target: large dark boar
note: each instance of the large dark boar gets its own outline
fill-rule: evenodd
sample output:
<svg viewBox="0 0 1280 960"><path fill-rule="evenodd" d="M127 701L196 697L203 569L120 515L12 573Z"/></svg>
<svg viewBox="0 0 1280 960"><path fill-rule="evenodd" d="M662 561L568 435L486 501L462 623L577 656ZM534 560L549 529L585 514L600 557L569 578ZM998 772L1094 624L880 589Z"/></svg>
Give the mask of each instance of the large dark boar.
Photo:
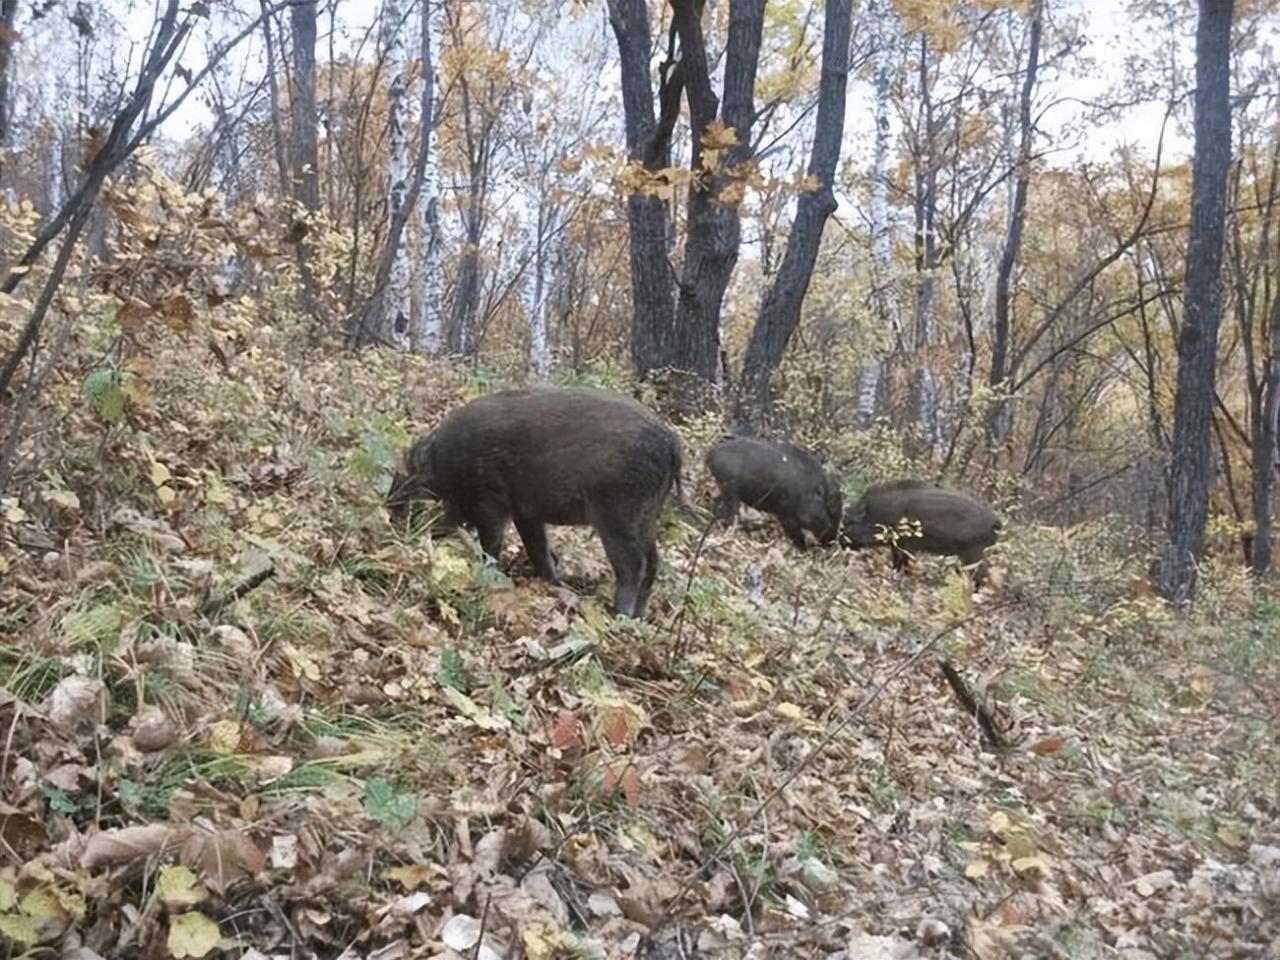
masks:
<svg viewBox="0 0 1280 960"><path fill-rule="evenodd" d="M842 508L842 496L838 485L811 453L789 444L742 437L723 440L707 451L706 463L720 490L716 503L717 514L727 523L735 520L740 503L774 515L780 522L789 538L801 549L806 548L805 531L811 532L822 544L832 543L838 535Z"/></svg>
<svg viewBox="0 0 1280 960"><path fill-rule="evenodd" d="M594 390L542 388L504 391L477 399L449 413L435 430L417 440L405 456L405 471L396 475L387 499L393 519L402 518L416 501L440 500L445 513L432 532L441 535L464 523L475 529L485 554L498 558L508 520L513 520L537 576L559 583L555 560L548 546L545 525L591 525L599 535L616 576L615 612L641 618L657 572L656 526L660 510L673 483L679 484L682 454L679 438L644 407L625 396Z"/></svg>
<svg viewBox="0 0 1280 960"><path fill-rule="evenodd" d="M843 545L858 548L890 546L895 569L900 569L907 563L909 551L957 556L964 565L980 564L977 574L980 580L985 574L982 563L986 549L995 543L1003 523L989 506L965 494L921 480L901 480L871 487L846 512L841 537ZM896 529L903 519L920 525L920 536L902 535L894 542L876 539L882 528Z"/></svg>

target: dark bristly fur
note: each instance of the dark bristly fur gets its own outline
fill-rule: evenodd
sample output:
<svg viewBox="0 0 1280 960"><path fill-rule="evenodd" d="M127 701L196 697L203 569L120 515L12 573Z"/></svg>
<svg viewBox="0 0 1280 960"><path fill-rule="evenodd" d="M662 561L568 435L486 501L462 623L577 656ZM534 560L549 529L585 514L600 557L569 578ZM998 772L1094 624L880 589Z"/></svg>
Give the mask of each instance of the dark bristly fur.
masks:
<svg viewBox="0 0 1280 960"><path fill-rule="evenodd" d="M716 505L717 514L727 523L736 519L739 502L777 517L791 541L802 550L806 547L805 531L811 532L821 543L830 544L838 536L842 507L842 497L838 484L824 470L819 460L807 451L789 444L736 436L719 442L707 453L706 462L720 490Z"/></svg>
<svg viewBox="0 0 1280 960"><path fill-rule="evenodd" d="M434 431L416 441L406 455L404 472L395 476L387 503L393 518L402 518L416 501L440 500L445 512L432 531L441 535L463 522L475 529L486 555L498 557L508 520L513 520L537 575L558 583L556 563L547 543L545 525L591 525L600 537L616 576L615 611L623 615L642 617L658 569L656 530L659 512L673 484L679 485L682 456L679 438L644 406L622 395L588 389L539 388L504 391L477 399L451 412Z"/></svg>
<svg viewBox="0 0 1280 960"><path fill-rule="evenodd" d="M907 551L957 556L964 565L979 564L977 575L980 580L985 573L983 561L986 549L995 543L1003 523L990 507L969 495L920 480L900 480L871 487L846 511L841 538L844 545L854 548L891 546L895 568L901 568L907 561ZM895 545L876 539L880 527L895 528L903 518L921 524L921 536L901 536Z"/></svg>

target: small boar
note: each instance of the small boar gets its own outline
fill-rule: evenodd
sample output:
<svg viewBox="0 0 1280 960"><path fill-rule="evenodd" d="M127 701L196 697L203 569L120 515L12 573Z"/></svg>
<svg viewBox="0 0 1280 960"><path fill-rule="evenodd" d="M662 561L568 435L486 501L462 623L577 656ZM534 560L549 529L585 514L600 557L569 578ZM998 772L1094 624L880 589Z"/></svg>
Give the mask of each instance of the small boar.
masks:
<svg viewBox="0 0 1280 960"><path fill-rule="evenodd" d="M707 452L706 463L720 490L715 511L725 523L734 522L740 502L775 516L792 542L802 550L806 547L805 531L810 531L823 545L833 542L838 537L842 508L842 495L838 485L811 453L789 444L742 437L721 440Z"/></svg>
<svg viewBox="0 0 1280 960"><path fill-rule="evenodd" d="M445 512L431 531L440 536L465 523L476 530L482 550L493 559L499 556L508 520L513 520L537 576L559 583L556 561L548 545L545 525L590 525L598 533L616 577L614 609L620 615L642 617L658 569L656 530L659 513L673 483L679 488L682 453L679 438L647 409L626 396L588 389L535 388L503 391L480 398L450 412L435 430L417 440L406 454L404 472L396 474L386 501L393 520L403 519L416 501L440 500Z"/></svg>
<svg viewBox="0 0 1280 960"><path fill-rule="evenodd" d="M843 544L856 549L890 546L895 569L902 569L908 561L909 551L957 556L964 565L978 564L977 579L982 580L985 575L983 560L986 549L996 542L1003 523L990 507L968 495L921 480L902 480L870 487L846 512L841 539ZM895 529L903 519L920 525L920 536L903 535L894 543L876 538L882 527Z"/></svg>

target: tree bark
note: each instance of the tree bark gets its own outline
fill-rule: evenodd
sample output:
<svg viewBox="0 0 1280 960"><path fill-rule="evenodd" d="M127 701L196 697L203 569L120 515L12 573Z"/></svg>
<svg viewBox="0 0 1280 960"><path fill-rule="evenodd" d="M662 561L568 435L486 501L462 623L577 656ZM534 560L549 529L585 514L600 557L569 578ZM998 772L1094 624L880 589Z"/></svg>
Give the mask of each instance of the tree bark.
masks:
<svg viewBox="0 0 1280 960"><path fill-rule="evenodd" d="M18 0L0 0L0 152L10 145L12 116L11 75L12 49L17 37L15 25L18 8ZM0 165L0 183L3 183L3 167Z"/></svg>
<svg viewBox="0 0 1280 960"><path fill-rule="evenodd" d="M673 365L712 384L720 379L720 321L724 294L738 257L740 241L739 196L725 190L736 185L743 166L752 156L752 128L755 117L754 88L762 35L765 0L731 0L725 61L723 110L712 87L701 25L700 0L672 0L674 23L680 40L692 139L691 167L697 176L688 190L685 251L677 298ZM732 129L736 141L726 149L707 146L711 125L720 113L723 126Z"/></svg>
<svg viewBox="0 0 1280 960"><path fill-rule="evenodd" d="M1179 362L1174 412L1174 431L1168 489L1169 509L1167 540L1160 563L1159 584L1162 594L1172 602L1185 603L1194 594L1196 565L1203 555L1211 473L1210 435L1216 375L1216 349L1222 309L1221 273L1227 182L1231 156L1230 40L1233 0L1200 0L1196 42L1195 137L1192 192L1192 215L1187 254L1187 279L1183 321L1178 339Z"/></svg>
<svg viewBox="0 0 1280 960"><path fill-rule="evenodd" d="M1043 0L1034 0L1030 14L1027 63L1019 100L1019 144L1014 185L1007 227L1006 240L998 267L995 294L991 368L989 382L994 394L993 404L988 419L988 439L993 449L1004 441L1009 429L1009 405L1005 396L1010 336L1010 309L1012 276L1019 258L1023 232L1030 175L1030 162L1034 132L1031 111L1038 67L1043 15Z"/></svg>
<svg viewBox="0 0 1280 960"><path fill-rule="evenodd" d="M443 291L442 246L439 213L439 168L436 146L435 124L437 115L435 96L439 87L437 63L442 44L441 12L440 5L432 0L422 0L422 25L421 56L423 65L422 122L420 146L423 177L417 200L422 250L419 269L418 298L412 334L413 347L417 351L432 354L438 353L442 346L443 324Z"/></svg>
<svg viewBox="0 0 1280 960"><path fill-rule="evenodd" d="M626 140L629 160L652 173L670 165L670 138L678 115L684 80L683 65L675 63L671 49L661 70L658 97L660 113L655 118L655 100L650 74L651 35L646 0L608 0L609 19L619 47ZM666 203L658 196L638 190L628 196L628 224L633 316L630 341L631 356L634 373L642 380L670 365L675 321L674 276L668 257L669 217Z"/></svg>
<svg viewBox="0 0 1280 960"><path fill-rule="evenodd" d="M290 153L292 197L313 221L320 208L318 154L315 47L317 30L317 0L295 0L290 7L292 43L292 85ZM304 312L315 320L319 320L320 304L313 266L314 246L308 238L312 223L295 246L295 256L302 286Z"/></svg>
<svg viewBox="0 0 1280 960"><path fill-rule="evenodd" d="M939 262L936 225L938 164L936 159L938 126L935 122L931 83L929 77L929 50L927 36L922 32L919 43L918 81L920 100L916 148L914 152L915 222L914 238L916 279L912 342L915 357L908 410L913 417L920 453L931 456L940 439L939 403L937 380L926 353L932 339L937 295L936 269Z"/></svg>
<svg viewBox="0 0 1280 960"><path fill-rule="evenodd" d="M292 195L282 122L278 77L277 79L274 35L269 0L260 0L261 18L267 58L267 76L272 116L273 151L283 195L288 196Z"/></svg>
<svg viewBox="0 0 1280 960"><path fill-rule="evenodd" d="M872 303L879 331L895 331L895 340L901 340L900 326L894 313L889 284L892 271L892 240L889 199L889 166L891 85L893 72L892 45L896 30L896 17L890 0L870 0L865 16L871 33L873 74L875 132L868 213L872 256ZM869 426L879 412L884 358L883 353L877 349L862 359L858 380L857 419L862 426Z"/></svg>
<svg viewBox="0 0 1280 960"><path fill-rule="evenodd" d="M799 322L802 304L810 283L826 221L837 208L833 186L843 135L851 26L850 0L826 0L820 83L815 132L807 171L817 187L800 195L783 259L774 282L764 295L744 360L738 415L757 425L768 417L770 377L785 355L786 347Z"/></svg>
<svg viewBox="0 0 1280 960"><path fill-rule="evenodd" d="M1276 295L1272 301L1267 334L1267 362L1263 387L1264 400L1261 413L1254 425L1253 450L1253 492L1254 534L1252 546L1251 567L1254 574L1261 576L1270 568L1273 553L1272 528L1273 493L1280 434L1280 295Z"/></svg>

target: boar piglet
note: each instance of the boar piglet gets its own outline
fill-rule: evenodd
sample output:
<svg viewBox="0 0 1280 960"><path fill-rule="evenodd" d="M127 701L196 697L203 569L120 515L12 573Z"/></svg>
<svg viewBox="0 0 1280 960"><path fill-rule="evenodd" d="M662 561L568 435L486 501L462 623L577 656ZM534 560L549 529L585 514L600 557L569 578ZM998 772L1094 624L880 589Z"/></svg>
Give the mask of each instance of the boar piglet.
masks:
<svg viewBox="0 0 1280 960"><path fill-rule="evenodd" d="M435 430L416 441L406 455L404 471L394 478L387 505L394 520L402 518L416 501L439 500L445 511L431 532L443 535L463 523L475 529L483 551L495 560L500 554L507 522L513 520L537 576L559 583L555 559L549 548L545 525L591 525L600 537L616 577L615 612L642 618L658 567L656 532L659 513L671 487L679 482L682 454L678 437L643 406L624 396L596 390L539 388L504 391L482 397L450 412Z"/></svg>
<svg viewBox="0 0 1280 960"><path fill-rule="evenodd" d="M983 561L986 549L995 543L1003 524L989 506L966 494L921 480L901 480L871 487L846 511L841 538L844 545L857 549L871 547L891 547L894 569L901 569L907 563L909 551L956 556L965 565L978 564L977 580L986 576ZM917 524L919 533L900 534L895 543L890 539L876 539L882 528L896 530L904 519L913 527Z"/></svg>
<svg viewBox="0 0 1280 960"><path fill-rule="evenodd" d="M735 521L740 503L771 514L778 519L787 535L798 548L806 548L805 531L811 532L822 544L832 543L838 535L842 509L842 496L838 485L813 454L794 445L751 438L738 437L720 441L707 452L706 463L720 490L715 511L725 523Z"/></svg>

